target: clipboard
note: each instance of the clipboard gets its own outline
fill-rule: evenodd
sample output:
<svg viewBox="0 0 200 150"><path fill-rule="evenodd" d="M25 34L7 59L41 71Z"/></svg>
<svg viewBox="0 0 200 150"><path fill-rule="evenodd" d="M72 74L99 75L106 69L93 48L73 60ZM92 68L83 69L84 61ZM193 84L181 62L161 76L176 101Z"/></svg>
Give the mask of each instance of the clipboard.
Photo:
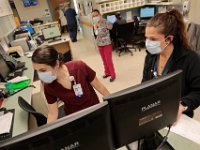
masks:
<svg viewBox="0 0 200 150"><path fill-rule="evenodd" d="M10 123L8 124L10 124L10 128L8 132L2 133L0 135L0 141L7 139L12 137L13 127L14 119L15 109L12 109L8 110L4 108L4 109L1 110L1 114L0 117L2 120L2 117L7 117L3 115L8 115L8 113L12 113L12 118Z"/></svg>

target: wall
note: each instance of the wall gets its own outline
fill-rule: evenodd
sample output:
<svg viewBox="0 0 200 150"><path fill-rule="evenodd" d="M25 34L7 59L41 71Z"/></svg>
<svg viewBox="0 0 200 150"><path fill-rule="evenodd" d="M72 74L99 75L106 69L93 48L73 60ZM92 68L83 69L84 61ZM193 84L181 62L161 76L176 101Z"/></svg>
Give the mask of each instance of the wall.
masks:
<svg viewBox="0 0 200 150"><path fill-rule="evenodd" d="M21 20L30 20L36 18L40 18L44 20L45 21L52 21L52 18L50 14L50 16L46 16L45 14L45 10L48 9L49 11L49 6L47 2L47 0L38 0L38 5L29 7L25 7L23 6L23 2L18 0L14 0L15 5Z"/></svg>
<svg viewBox="0 0 200 150"><path fill-rule="evenodd" d="M199 24L200 24L200 17L198 11L199 13L200 4L200 0L191 0L191 4L189 14L189 21Z"/></svg>
<svg viewBox="0 0 200 150"><path fill-rule="evenodd" d="M93 30L93 26L91 18L88 16L81 16L80 19L80 24L82 29L82 33L84 37L84 38L88 39L91 43L93 43L96 50L97 50L96 43L94 36Z"/></svg>
<svg viewBox="0 0 200 150"><path fill-rule="evenodd" d="M7 0L0 0L0 24L1 22L0 29L0 38L6 37L8 35L16 28L16 25L13 17L13 13L11 8L10 5Z"/></svg>

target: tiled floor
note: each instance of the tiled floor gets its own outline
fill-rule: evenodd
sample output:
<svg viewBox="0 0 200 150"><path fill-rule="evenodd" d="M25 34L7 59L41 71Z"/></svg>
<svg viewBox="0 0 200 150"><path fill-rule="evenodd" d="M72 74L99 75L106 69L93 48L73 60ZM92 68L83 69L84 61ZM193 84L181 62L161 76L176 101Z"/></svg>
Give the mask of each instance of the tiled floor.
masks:
<svg viewBox="0 0 200 150"><path fill-rule="evenodd" d="M102 75L104 74L102 61L98 52L94 45L89 41L80 37L79 38L78 42L74 43L71 44L73 58L76 60L82 60L85 62L92 68L96 71L97 75L97 76L106 86L111 93L115 92L134 85L140 83L142 76L143 65L145 56L145 52L143 49L141 52L133 50L133 56L130 55L130 53L122 53L120 57L119 57L117 52L113 50L113 62L115 67L116 75L116 79L114 82L110 83L108 78L106 79L102 79Z"/></svg>

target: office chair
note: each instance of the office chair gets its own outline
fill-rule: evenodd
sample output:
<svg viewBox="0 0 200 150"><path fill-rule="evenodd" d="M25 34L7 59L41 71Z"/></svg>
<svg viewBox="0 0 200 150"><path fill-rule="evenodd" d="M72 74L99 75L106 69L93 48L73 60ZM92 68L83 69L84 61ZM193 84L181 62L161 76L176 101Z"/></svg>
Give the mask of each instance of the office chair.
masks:
<svg viewBox="0 0 200 150"><path fill-rule="evenodd" d="M21 108L25 111L31 113L36 119L37 125L39 126L43 125L47 123L47 118L42 114L38 112L36 112L36 111L30 104L26 102L26 100L20 96L18 98L18 103ZM59 111L58 118L60 118L65 116L64 105L62 105L59 107Z"/></svg>
<svg viewBox="0 0 200 150"><path fill-rule="evenodd" d="M143 33L139 33L135 32L134 34L133 32L132 46L135 50L136 52L137 48L140 52L141 50L141 48L145 47L145 37Z"/></svg>
<svg viewBox="0 0 200 150"><path fill-rule="evenodd" d="M134 16L133 18L134 22L134 29L133 34L132 45L135 50L139 49L140 52L141 50L141 48L145 46L145 37L144 33L146 32L144 32L146 25L147 24L143 25L140 25L139 21L137 17L138 16Z"/></svg>
<svg viewBox="0 0 200 150"><path fill-rule="evenodd" d="M21 108L25 111L31 113L36 119L38 127L39 126L43 125L47 123L47 118L42 114L38 112L36 112L36 111L30 104L26 102L26 100L20 96L18 98L18 103Z"/></svg>
<svg viewBox="0 0 200 150"><path fill-rule="evenodd" d="M131 52L128 46L127 47L128 43L132 43L132 39L134 28L134 24L133 22L129 22L131 23L121 24L117 25L116 28L116 41L117 41L119 46L117 50L119 51L119 57L124 50L124 52L128 52L132 55L131 56L133 55L132 50Z"/></svg>

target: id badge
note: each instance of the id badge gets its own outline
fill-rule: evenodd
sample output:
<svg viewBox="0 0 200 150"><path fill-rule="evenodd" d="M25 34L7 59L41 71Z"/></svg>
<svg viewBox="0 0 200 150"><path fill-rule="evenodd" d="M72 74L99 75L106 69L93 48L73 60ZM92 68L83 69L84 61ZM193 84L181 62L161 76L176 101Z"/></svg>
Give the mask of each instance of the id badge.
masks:
<svg viewBox="0 0 200 150"><path fill-rule="evenodd" d="M73 89L75 93L75 94L77 97L81 97L83 94L82 87L81 89L81 84L75 84L74 86L73 84Z"/></svg>
<svg viewBox="0 0 200 150"><path fill-rule="evenodd" d="M95 34L97 37L98 33L98 29L95 29Z"/></svg>

